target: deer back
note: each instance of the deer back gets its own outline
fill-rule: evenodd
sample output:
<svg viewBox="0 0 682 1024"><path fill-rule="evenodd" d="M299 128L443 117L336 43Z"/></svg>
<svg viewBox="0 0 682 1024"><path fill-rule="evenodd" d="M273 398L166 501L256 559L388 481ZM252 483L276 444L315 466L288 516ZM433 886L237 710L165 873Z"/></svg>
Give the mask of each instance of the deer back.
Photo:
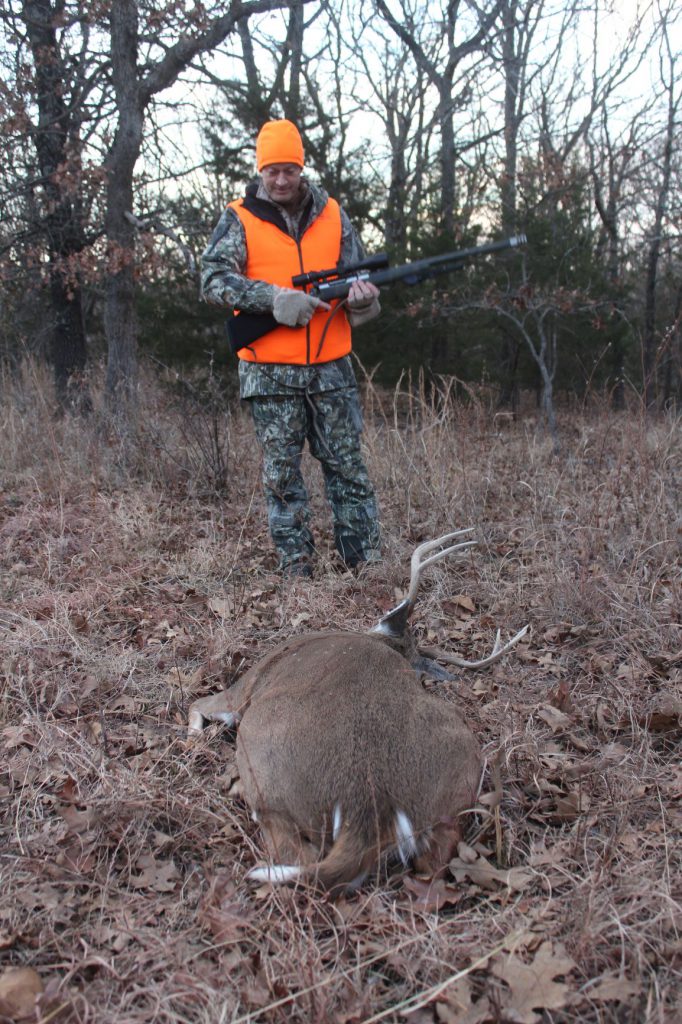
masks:
<svg viewBox="0 0 682 1024"><path fill-rule="evenodd" d="M251 670L250 702L243 714L237 741L237 759L244 795L260 819L289 819L301 833L323 846L333 837L335 818L361 836L363 843L376 849L395 843L396 814L406 818L416 839L444 819L452 820L474 800L480 774L480 755L477 741L452 704L425 691L407 660L380 637L342 632L307 635L278 649L277 656Z"/></svg>

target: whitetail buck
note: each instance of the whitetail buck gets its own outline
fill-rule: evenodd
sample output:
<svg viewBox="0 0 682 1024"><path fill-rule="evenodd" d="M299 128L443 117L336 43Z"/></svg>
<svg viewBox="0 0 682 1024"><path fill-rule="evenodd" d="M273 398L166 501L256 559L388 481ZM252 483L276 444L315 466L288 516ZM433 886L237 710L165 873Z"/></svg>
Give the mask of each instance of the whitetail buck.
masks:
<svg viewBox="0 0 682 1024"><path fill-rule="evenodd" d="M329 630L291 638L258 662L228 691L195 702L190 709L189 734L199 734L209 720L239 726L236 755L243 793L263 831L273 864L251 870L247 877L274 882L306 881L336 893L356 886L384 854L397 853L405 865L416 859L420 868L444 867L458 836L459 817L474 804L482 769L478 742L453 705L423 689L418 672L426 666L406 627L415 602L422 568L476 542L467 539L442 550L442 545L470 531L460 530L419 546L412 556L409 595L367 634ZM498 637L491 655L475 663L438 652L438 659L473 669L496 661L525 634L527 626L502 648Z"/></svg>

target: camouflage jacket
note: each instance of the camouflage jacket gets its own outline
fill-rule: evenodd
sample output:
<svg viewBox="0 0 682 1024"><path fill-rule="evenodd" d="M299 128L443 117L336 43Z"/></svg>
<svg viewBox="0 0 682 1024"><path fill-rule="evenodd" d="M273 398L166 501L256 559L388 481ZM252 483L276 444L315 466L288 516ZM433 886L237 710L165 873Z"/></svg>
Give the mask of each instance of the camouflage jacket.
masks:
<svg viewBox="0 0 682 1024"><path fill-rule="evenodd" d="M201 298L209 303L254 313L273 312L274 285L245 277L243 272L247 261L246 239L242 223L231 208L224 211L202 256L201 285ZM286 366L239 361L240 394L243 399L262 395L285 394L297 391L319 392L355 385L355 377L349 356L339 360L310 366ZM306 227L317 218L327 203L328 195L324 189L302 179L304 191L299 208L292 214L271 200L259 179L248 186L247 193L271 203L283 217L290 235L295 238L300 237L304 211ZM341 209L342 230L340 260L346 264L364 259L364 248L345 211Z"/></svg>

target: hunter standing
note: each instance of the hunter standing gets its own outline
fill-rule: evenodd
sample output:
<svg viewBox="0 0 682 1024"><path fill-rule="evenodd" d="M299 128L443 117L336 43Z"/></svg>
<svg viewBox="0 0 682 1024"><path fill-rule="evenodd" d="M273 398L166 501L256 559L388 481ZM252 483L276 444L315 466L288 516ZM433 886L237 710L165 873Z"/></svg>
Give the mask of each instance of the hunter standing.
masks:
<svg viewBox="0 0 682 1024"><path fill-rule="evenodd" d="M291 285L293 275L360 261L364 256L362 245L344 210L320 187L305 179L303 144L296 126L285 119L265 123L256 140L258 179L247 187L244 198L228 204L202 257L202 297L208 302L233 308L237 313L228 323L231 344L239 358L240 396L249 403L263 458L263 477L271 536L278 551L281 570L287 575L311 575L315 550L306 488L301 473L301 457L306 439L312 455L320 461L333 518L335 546L347 567L380 559L380 535L376 500L360 449L362 419L356 381L350 358L351 327L377 316L380 310L378 288L369 282L355 282L340 310Z"/></svg>

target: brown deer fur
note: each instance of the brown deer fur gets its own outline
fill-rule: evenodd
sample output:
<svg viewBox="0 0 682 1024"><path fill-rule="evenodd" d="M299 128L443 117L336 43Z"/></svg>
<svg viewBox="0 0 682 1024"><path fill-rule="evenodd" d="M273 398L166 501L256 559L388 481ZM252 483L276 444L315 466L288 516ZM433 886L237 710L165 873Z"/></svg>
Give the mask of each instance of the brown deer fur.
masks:
<svg viewBox="0 0 682 1024"><path fill-rule="evenodd" d="M385 853L396 851L405 862L430 853L447 861L447 839L457 835L460 817L474 802L482 769L477 740L451 703L423 689L419 676L394 642L378 635L327 631L291 638L250 669L230 691L195 702L190 711L190 732L199 732L207 719L238 723L237 760L244 795L262 828L273 865L250 872L252 878L276 881L305 880L336 892L357 884Z"/></svg>

